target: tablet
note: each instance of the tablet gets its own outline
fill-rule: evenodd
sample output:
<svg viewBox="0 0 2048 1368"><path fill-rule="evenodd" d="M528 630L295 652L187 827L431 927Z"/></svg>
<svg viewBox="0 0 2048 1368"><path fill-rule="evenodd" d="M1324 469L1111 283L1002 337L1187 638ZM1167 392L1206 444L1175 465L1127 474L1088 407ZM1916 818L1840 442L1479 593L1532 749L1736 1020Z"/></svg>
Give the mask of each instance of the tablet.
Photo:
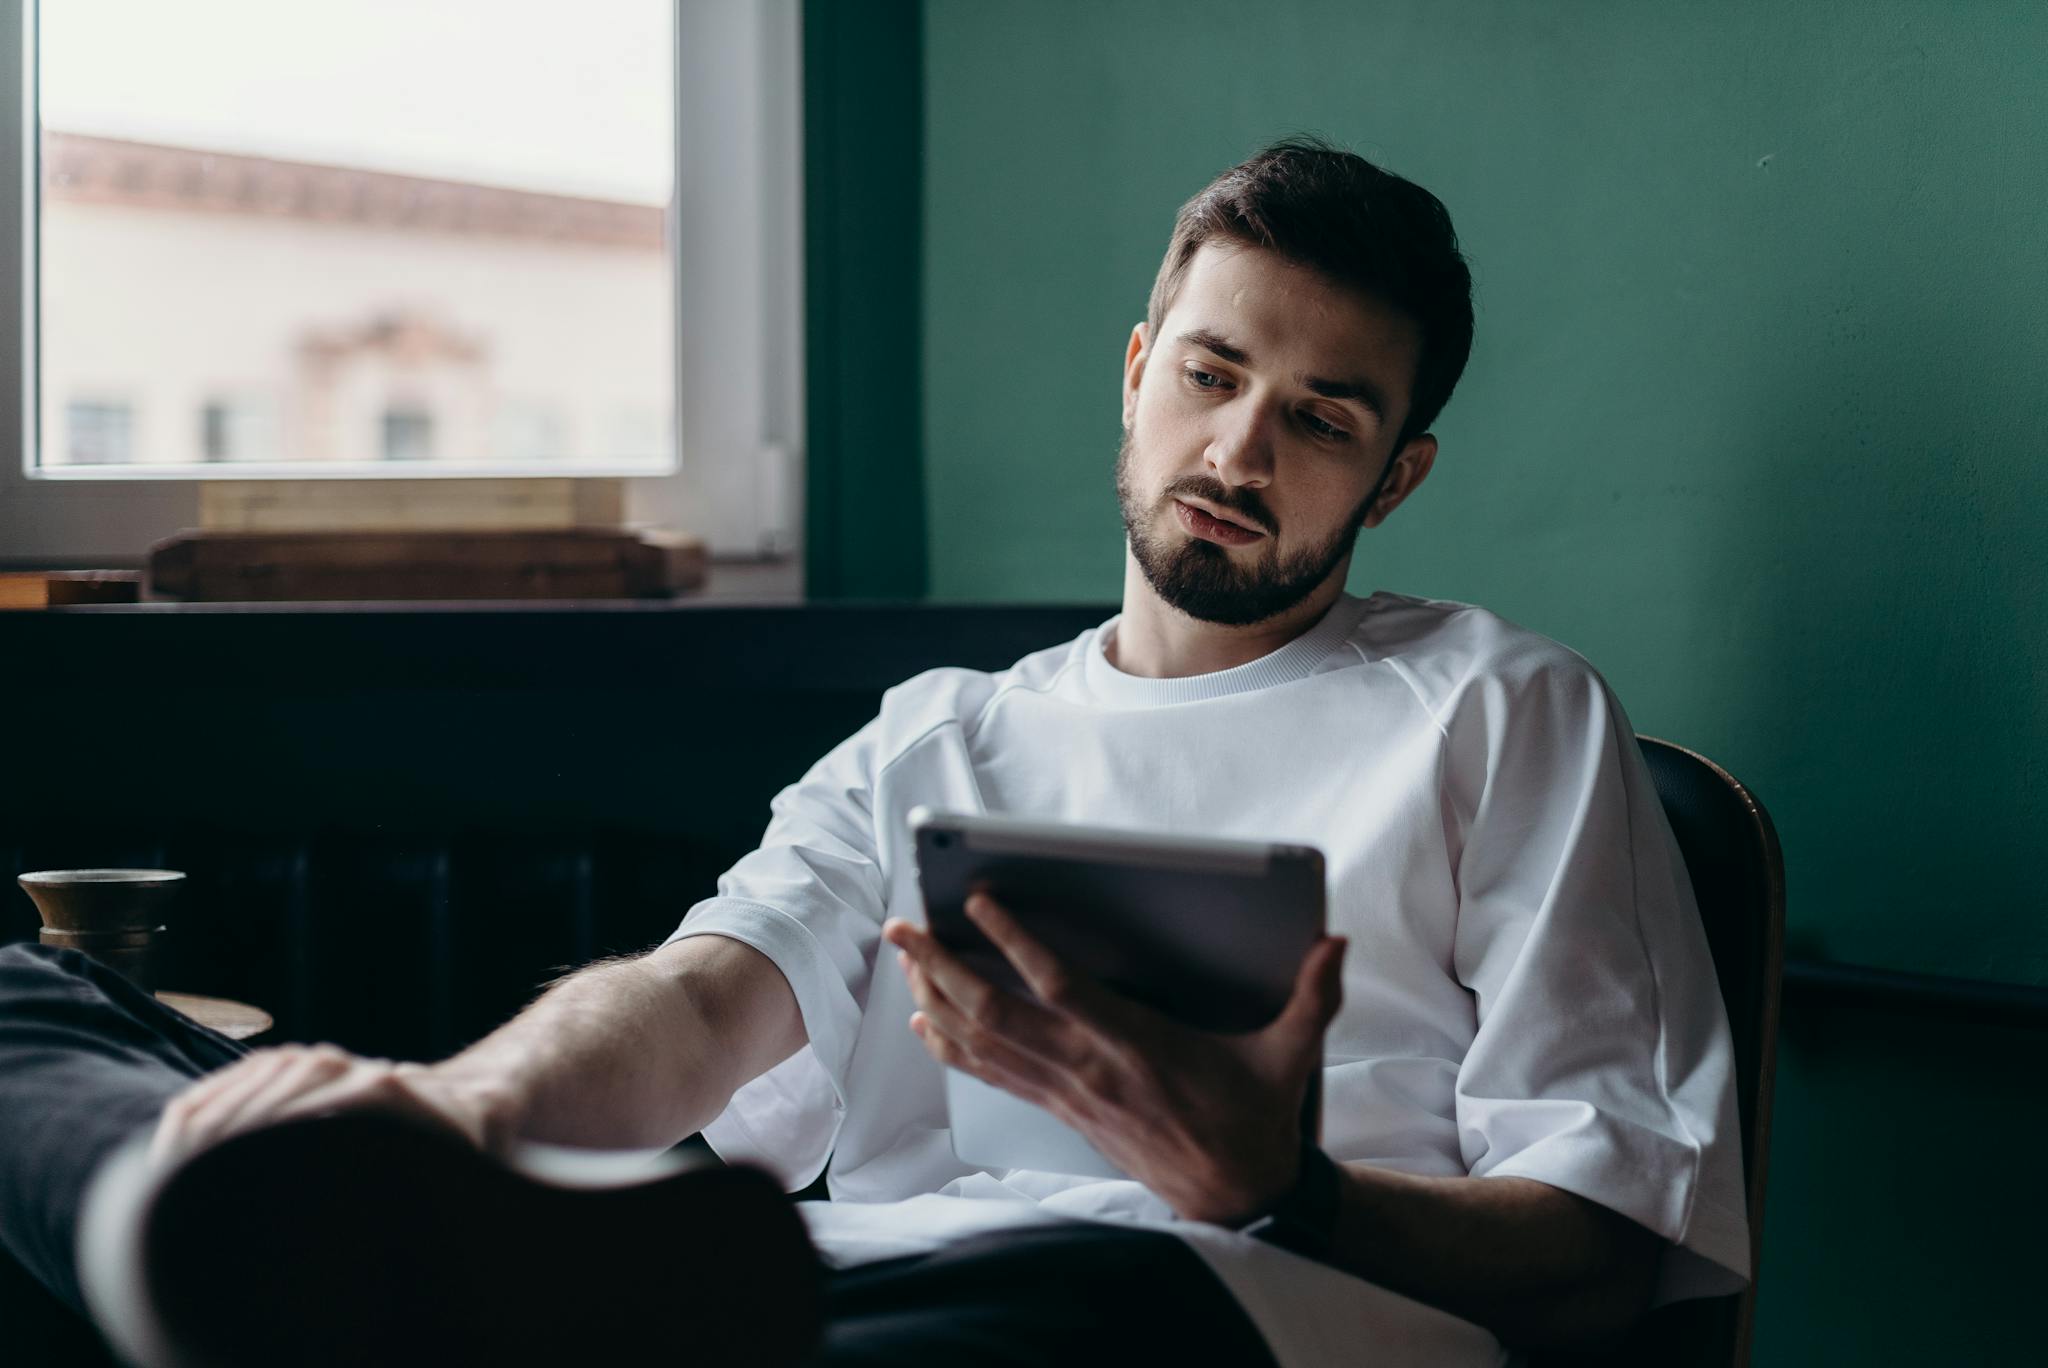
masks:
<svg viewBox="0 0 2048 1368"><path fill-rule="evenodd" d="M919 883L932 936L990 980L1019 992L1030 992L964 912L969 893L984 889L1055 954L1091 979L1189 1025L1216 1032L1245 1032L1269 1024L1286 1004L1302 961L1325 927L1325 866L1321 851L1307 845L1080 826L941 811L920 805L909 813ZM1026 1169L1105 1177L1127 1176L1052 1114L959 1071L948 1070L947 1090L954 1151L963 1160L992 1169Z"/></svg>

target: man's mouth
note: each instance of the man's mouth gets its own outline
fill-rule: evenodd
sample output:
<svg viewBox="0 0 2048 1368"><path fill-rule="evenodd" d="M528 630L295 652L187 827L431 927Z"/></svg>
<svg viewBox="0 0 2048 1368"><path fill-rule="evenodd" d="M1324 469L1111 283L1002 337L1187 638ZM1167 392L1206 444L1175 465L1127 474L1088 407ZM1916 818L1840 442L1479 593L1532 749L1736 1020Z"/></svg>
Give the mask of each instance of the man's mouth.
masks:
<svg viewBox="0 0 2048 1368"><path fill-rule="evenodd" d="M1175 503L1177 516L1184 527L1196 536L1225 545L1244 545L1261 539L1265 533L1214 516L1192 505L1176 499Z"/></svg>

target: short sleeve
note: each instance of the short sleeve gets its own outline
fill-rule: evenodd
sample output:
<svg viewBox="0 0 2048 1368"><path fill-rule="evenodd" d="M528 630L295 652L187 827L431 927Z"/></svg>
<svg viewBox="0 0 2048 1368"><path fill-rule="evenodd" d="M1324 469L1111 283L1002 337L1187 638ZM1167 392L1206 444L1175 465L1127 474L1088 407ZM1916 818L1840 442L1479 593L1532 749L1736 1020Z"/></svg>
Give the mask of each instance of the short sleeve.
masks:
<svg viewBox="0 0 2048 1368"><path fill-rule="evenodd" d="M1471 1175L1532 1177L1625 1214L1670 1241L1656 1302L1740 1290L1750 1269L1732 1046L1716 975L1685 869L1628 719L1600 676L1562 647L1531 664L1472 682L1448 726L1454 807L1468 818L1456 862L1459 913L1454 945L1455 972L1474 997L1478 1029L1458 1071L1455 1098L1461 1149Z"/></svg>
<svg viewBox="0 0 2048 1368"><path fill-rule="evenodd" d="M771 818L759 846L720 876L716 895L691 907L669 942L700 934L724 935L760 950L781 969L797 1000L809 1042L791 1058L739 1089L725 1111L703 1133L722 1158L761 1163L795 1191L822 1172L845 1112L846 1080L885 913L885 883L877 848L873 805L879 717L829 751L800 779L770 800Z"/></svg>

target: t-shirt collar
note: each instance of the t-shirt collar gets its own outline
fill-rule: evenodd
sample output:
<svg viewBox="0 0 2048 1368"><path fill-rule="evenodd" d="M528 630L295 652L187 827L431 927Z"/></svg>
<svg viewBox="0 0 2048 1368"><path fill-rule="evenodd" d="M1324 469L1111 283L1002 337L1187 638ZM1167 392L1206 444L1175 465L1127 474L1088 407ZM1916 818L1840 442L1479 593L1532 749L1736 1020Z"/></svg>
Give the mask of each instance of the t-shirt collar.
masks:
<svg viewBox="0 0 2048 1368"><path fill-rule="evenodd" d="M1126 673L1109 662L1104 651L1122 618L1121 612L1091 631L1084 645L1084 675L1091 692L1101 701L1118 706L1145 706L1196 701L1261 689L1307 677L1350 636L1368 608L1369 599L1343 593L1314 626L1280 648L1257 659L1229 669L1180 678L1153 678Z"/></svg>

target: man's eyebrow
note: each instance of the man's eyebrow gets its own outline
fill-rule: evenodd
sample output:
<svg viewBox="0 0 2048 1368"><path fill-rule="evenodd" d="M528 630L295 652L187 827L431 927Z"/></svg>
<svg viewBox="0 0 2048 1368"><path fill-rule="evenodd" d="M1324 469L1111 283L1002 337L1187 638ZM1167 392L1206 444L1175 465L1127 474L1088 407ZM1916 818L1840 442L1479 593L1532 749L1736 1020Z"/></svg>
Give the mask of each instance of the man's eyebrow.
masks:
<svg viewBox="0 0 2048 1368"><path fill-rule="evenodd" d="M1248 354L1219 335L1205 329L1197 329L1180 334L1177 340L1201 347L1225 360L1238 365L1246 365L1250 362Z"/></svg>
<svg viewBox="0 0 2048 1368"><path fill-rule="evenodd" d="M1385 397L1380 388L1367 379L1334 380L1295 373L1296 381L1321 397L1356 401L1372 412L1377 419L1385 420L1387 410ZM1196 329L1180 334L1177 340L1197 346L1235 365L1247 366L1251 364L1249 354L1220 335L1206 329Z"/></svg>

